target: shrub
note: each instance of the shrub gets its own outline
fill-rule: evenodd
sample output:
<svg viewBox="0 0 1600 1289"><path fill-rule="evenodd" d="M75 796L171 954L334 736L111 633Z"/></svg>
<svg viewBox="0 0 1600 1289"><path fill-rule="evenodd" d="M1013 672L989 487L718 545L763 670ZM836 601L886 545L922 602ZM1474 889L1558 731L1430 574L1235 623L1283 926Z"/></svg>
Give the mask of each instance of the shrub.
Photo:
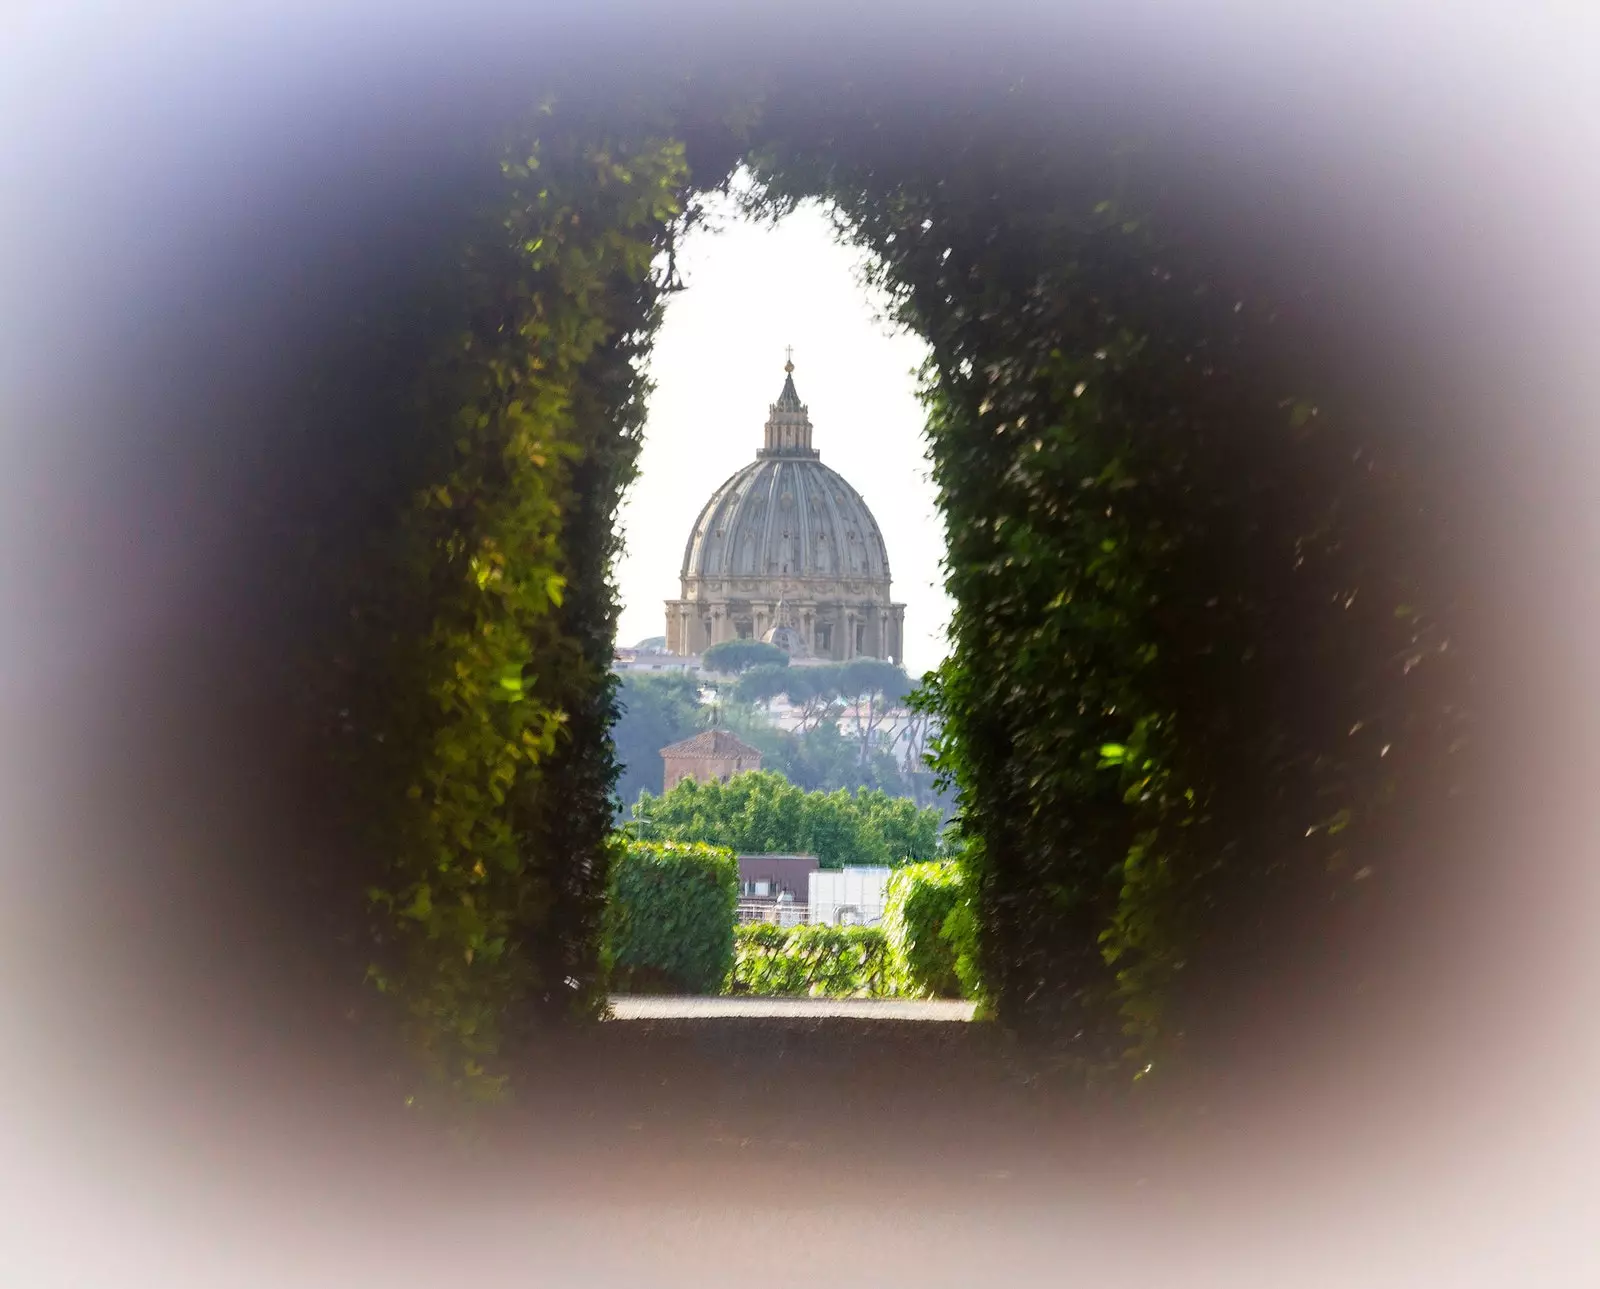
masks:
<svg viewBox="0 0 1600 1289"><path fill-rule="evenodd" d="M957 946L941 934L954 911L965 904L965 883L960 867L954 860L906 865L890 875L885 894L884 928L894 956L898 987L907 994L926 996L960 996L964 989L956 968L958 952L966 948L971 973L971 953L964 939Z"/></svg>
<svg viewBox="0 0 1600 1289"><path fill-rule="evenodd" d="M979 925L972 900L963 892L944 921L939 932L939 937L951 956L953 969L959 985L961 996L984 1003L988 1002L981 972L979 952Z"/></svg>
<svg viewBox="0 0 1600 1289"><path fill-rule="evenodd" d="M642 792L633 812L642 836L722 845L744 854L769 852L816 854L824 867L894 865L906 860L932 859L939 851L940 812L876 791L806 792L775 772L757 771L736 775L726 784L684 780L662 796Z"/></svg>
<svg viewBox="0 0 1600 1289"><path fill-rule="evenodd" d="M885 997L893 994L895 973L888 939L880 928L813 925L782 927L766 923L737 927L732 991L751 994L826 997Z"/></svg>
<svg viewBox="0 0 1600 1289"><path fill-rule="evenodd" d="M611 966L613 984L622 988L682 990L697 993L718 992L724 987L733 965L733 928L738 889L736 860L730 851L702 843L615 843L605 924L606 954Z"/></svg>

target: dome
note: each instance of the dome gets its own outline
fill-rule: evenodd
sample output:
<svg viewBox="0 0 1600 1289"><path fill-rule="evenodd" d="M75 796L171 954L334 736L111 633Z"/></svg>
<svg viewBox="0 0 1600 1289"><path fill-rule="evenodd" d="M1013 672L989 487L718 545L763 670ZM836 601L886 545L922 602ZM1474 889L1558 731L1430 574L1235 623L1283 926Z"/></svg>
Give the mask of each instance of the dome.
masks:
<svg viewBox="0 0 1600 1289"><path fill-rule="evenodd" d="M685 550L682 578L857 578L877 581L890 579L890 572L882 534L865 502L843 477L816 459L766 458L747 465L717 488L698 516Z"/></svg>
<svg viewBox="0 0 1600 1289"><path fill-rule="evenodd" d="M881 530L860 494L839 474L823 464L814 446L808 411L795 390L790 361L779 399L770 405L764 441L752 461L716 488L700 511L683 552L680 597L665 601L667 648L677 655L692 656L720 642L737 639L764 640L785 649L792 659L844 661L862 656L901 660L905 606L892 601L889 562Z"/></svg>
<svg viewBox="0 0 1600 1289"><path fill-rule="evenodd" d="M790 373L766 426L766 444L752 461L717 488L698 516L686 546L681 575L684 580L757 578L889 581L890 571L882 533L862 497L842 476L822 463L811 443L811 427L805 406L799 402Z"/></svg>

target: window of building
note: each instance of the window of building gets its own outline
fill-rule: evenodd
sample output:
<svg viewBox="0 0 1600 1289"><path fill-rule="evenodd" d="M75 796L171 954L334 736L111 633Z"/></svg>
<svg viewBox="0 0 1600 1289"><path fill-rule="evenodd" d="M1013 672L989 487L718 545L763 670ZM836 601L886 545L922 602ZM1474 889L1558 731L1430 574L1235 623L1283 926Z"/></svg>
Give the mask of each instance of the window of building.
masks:
<svg viewBox="0 0 1600 1289"><path fill-rule="evenodd" d="M865 629L864 624L857 624L855 631L855 652L858 654L864 652L864 641Z"/></svg>
<svg viewBox="0 0 1600 1289"><path fill-rule="evenodd" d="M831 652L831 625L822 625L817 628L816 636L818 650L825 653Z"/></svg>

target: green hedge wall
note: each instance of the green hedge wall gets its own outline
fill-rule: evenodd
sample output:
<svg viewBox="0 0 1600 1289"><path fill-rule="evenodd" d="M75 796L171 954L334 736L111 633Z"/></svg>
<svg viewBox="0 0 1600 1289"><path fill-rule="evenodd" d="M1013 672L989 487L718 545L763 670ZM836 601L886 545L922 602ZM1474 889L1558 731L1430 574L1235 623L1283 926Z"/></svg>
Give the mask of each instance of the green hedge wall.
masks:
<svg viewBox="0 0 1600 1289"><path fill-rule="evenodd" d="M613 985L623 989L716 993L722 990L734 966L734 920L738 894L737 863L731 851L702 843L629 843L614 845L604 931Z"/></svg>
<svg viewBox="0 0 1600 1289"><path fill-rule="evenodd" d="M947 536L952 650L922 696L943 722L935 769L958 788L983 977L1004 1023L1061 1042L1086 1067L1120 1063L1131 1072L1196 1060L1225 1066L1263 1018L1292 1028L1316 998L1375 999L1367 932L1390 919L1440 847L1415 838L1459 827L1477 698L1467 600L1451 566L1455 516L1471 511L1447 447L1384 380L1405 361L1364 343L1338 283L1234 240L1227 219L1199 213L1160 146L1085 138L1058 150L1018 125L1030 91L1018 90L1001 110L943 106L914 118L883 105L871 130L812 131L802 110L756 158L755 209L774 216L823 194L901 322L929 344L924 386L931 459Z"/></svg>
<svg viewBox="0 0 1600 1289"><path fill-rule="evenodd" d="M810 925L784 927L768 924L740 925L735 931L735 960L732 981L732 992L761 995L829 997L886 997L894 994L896 973L888 940L881 928Z"/></svg>
<svg viewBox="0 0 1600 1289"><path fill-rule="evenodd" d="M359 860L370 912L369 978L391 1004L428 1081L481 1100L500 1093L509 1031L538 1012L597 1011L603 1001L597 948L614 759L606 739L614 693L609 667L616 608L610 574L615 500L634 469L646 382L634 363L654 329L662 283L651 264L679 210L686 171L682 144L638 132L608 132L550 113L507 130L503 140L469 145L401 289L341 300L295 414L326 455L312 499L293 519L309 644L295 653L297 717Z"/></svg>
<svg viewBox="0 0 1600 1289"><path fill-rule="evenodd" d="M892 873L885 892L884 930L891 947L901 990L912 995L943 997L961 996L964 990L956 968L957 950L942 933L951 914L964 902L966 888L962 872L955 860L908 865Z"/></svg>

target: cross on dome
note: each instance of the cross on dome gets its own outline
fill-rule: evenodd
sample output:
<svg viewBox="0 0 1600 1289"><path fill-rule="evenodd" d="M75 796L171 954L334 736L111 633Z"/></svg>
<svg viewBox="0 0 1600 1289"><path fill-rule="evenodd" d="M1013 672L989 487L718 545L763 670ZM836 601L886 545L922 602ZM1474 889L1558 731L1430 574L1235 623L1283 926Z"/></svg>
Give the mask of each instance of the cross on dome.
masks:
<svg viewBox="0 0 1600 1289"><path fill-rule="evenodd" d="M801 403L793 380L792 345L785 350L792 357L785 364L785 381L778 400L771 407L771 415L766 428L766 450L774 450L811 452L811 426L805 405Z"/></svg>

